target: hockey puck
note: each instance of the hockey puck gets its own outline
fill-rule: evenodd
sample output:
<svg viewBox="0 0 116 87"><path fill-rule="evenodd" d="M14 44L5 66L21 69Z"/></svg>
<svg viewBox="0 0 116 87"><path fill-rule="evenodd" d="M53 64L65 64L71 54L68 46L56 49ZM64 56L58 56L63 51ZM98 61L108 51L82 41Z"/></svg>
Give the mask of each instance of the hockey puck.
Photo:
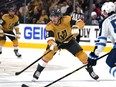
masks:
<svg viewBox="0 0 116 87"><path fill-rule="evenodd" d="M30 87L28 86L24 84L23 83L21 87Z"/></svg>

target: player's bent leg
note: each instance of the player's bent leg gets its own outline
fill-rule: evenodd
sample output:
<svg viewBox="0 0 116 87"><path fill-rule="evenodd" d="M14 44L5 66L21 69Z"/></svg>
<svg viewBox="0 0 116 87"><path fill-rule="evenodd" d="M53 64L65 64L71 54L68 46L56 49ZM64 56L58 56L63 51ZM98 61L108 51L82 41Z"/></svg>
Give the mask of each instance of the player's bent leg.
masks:
<svg viewBox="0 0 116 87"><path fill-rule="evenodd" d="M76 55L83 64L87 64L88 57L86 53L82 50L80 51L76 54ZM87 70L90 76L95 80L97 80L99 77L94 71L92 67L93 66L87 66L86 70Z"/></svg>
<svg viewBox="0 0 116 87"><path fill-rule="evenodd" d="M82 50L81 49L78 53L77 52L75 56L84 64L87 64L88 57L86 53Z"/></svg>
<svg viewBox="0 0 116 87"><path fill-rule="evenodd" d="M15 55L19 58L22 56L18 51L18 40L16 39L14 40L13 41L14 51Z"/></svg>
<svg viewBox="0 0 116 87"><path fill-rule="evenodd" d="M41 73L46 66L48 62L52 59L55 52L53 51L52 51L49 53L40 60L36 70L33 75L33 80L31 81L37 81ZM46 50L44 53L44 54L48 52L50 50Z"/></svg>
<svg viewBox="0 0 116 87"><path fill-rule="evenodd" d="M110 67L109 72L112 76L116 78L116 57L115 59L116 53L116 48L113 48L110 52L106 60L106 64Z"/></svg>

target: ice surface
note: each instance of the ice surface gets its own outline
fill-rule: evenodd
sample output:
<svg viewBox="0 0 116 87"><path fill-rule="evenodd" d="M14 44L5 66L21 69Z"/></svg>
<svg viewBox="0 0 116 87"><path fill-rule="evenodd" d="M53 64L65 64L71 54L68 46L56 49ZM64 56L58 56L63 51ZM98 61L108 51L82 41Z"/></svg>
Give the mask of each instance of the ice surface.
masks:
<svg viewBox="0 0 116 87"><path fill-rule="evenodd" d="M75 57L71 55L68 51L64 50L61 50L61 52L56 54L53 59L49 62L47 66L41 74L39 80L36 82L32 82L32 76L35 70L38 63L35 64L31 67L21 74L17 76L13 75L16 74L14 73L23 69L33 62L38 58L42 56L42 54L44 51L44 49L32 49L20 48L19 52L22 54L22 58L17 58L14 53L13 50L13 48L5 48L4 46L3 51L3 52L0 56L0 62L1 60L0 69L0 87L21 87L22 84L26 84L30 87L43 87L52 82L55 80L56 80L70 72L82 66L81 62ZM97 64L98 65L94 67L95 71L99 76L100 77L98 81L93 80L89 75L84 68L78 71L63 79L57 82L50 86L51 87L116 87L116 81L108 72L108 67L105 63L106 56L104 58L99 60ZM101 55L105 54L106 53L102 53ZM90 52L86 52L87 54Z"/></svg>

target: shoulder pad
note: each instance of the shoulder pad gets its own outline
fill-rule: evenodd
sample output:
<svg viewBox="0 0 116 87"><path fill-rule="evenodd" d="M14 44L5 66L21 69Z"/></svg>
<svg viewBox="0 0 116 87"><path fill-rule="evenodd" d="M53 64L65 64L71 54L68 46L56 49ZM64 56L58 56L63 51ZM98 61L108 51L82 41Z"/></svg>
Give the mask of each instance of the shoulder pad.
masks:
<svg viewBox="0 0 116 87"><path fill-rule="evenodd" d="M46 30L48 31L52 30L50 31L53 31L53 27L52 22L49 22L46 26Z"/></svg>
<svg viewBox="0 0 116 87"><path fill-rule="evenodd" d="M63 15L62 20L64 23L69 23L71 20L71 16L64 16Z"/></svg>
<svg viewBox="0 0 116 87"><path fill-rule="evenodd" d="M20 18L16 15L14 15L15 20L18 21L19 19Z"/></svg>
<svg viewBox="0 0 116 87"><path fill-rule="evenodd" d="M5 18L8 17L8 14L4 14L2 17L3 20L7 19Z"/></svg>

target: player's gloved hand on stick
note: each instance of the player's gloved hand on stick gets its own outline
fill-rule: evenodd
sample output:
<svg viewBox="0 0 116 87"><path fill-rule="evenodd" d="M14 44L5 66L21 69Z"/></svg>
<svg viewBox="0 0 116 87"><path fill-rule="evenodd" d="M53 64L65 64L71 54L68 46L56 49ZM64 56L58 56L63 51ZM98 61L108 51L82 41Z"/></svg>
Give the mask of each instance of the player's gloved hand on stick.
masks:
<svg viewBox="0 0 116 87"><path fill-rule="evenodd" d="M5 35L3 31L4 30L0 30L0 36L3 37Z"/></svg>
<svg viewBox="0 0 116 87"><path fill-rule="evenodd" d="M79 27L77 25L73 25L72 28L71 33L73 34L73 38L74 37L78 36L79 32Z"/></svg>
<svg viewBox="0 0 116 87"><path fill-rule="evenodd" d="M58 49L57 42L56 44L55 42L50 45L50 50L57 51Z"/></svg>
<svg viewBox="0 0 116 87"><path fill-rule="evenodd" d="M88 66L95 66L97 62L98 56L94 54L96 53L92 52L89 54L88 61Z"/></svg>

